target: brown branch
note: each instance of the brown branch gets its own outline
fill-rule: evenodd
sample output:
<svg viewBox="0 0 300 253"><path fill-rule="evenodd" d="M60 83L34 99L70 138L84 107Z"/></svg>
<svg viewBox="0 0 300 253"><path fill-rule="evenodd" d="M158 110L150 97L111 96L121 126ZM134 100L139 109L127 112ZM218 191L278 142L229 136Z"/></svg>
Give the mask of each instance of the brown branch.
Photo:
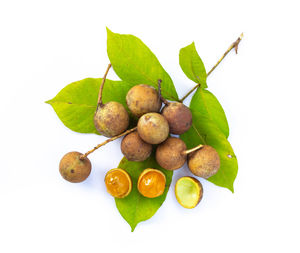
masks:
<svg viewBox="0 0 300 253"><path fill-rule="evenodd" d="M235 42L233 42L218 61L211 69L207 74L208 77L214 70L222 61L226 56L232 49L235 49L236 55L238 51L238 46L243 37L243 33L242 33ZM179 101L182 102L196 89L201 85L199 84L198 84L192 88L186 95L182 97Z"/></svg>
<svg viewBox="0 0 300 253"><path fill-rule="evenodd" d="M106 78L107 75L111 66L111 64L109 64L103 77L100 87L98 97L97 106L97 110L99 106L103 105L102 98L102 94L104 85Z"/></svg>
<svg viewBox="0 0 300 253"><path fill-rule="evenodd" d="M81 160L85 158L90 154L102 146L104 146L104 145L117 139L134 131L138 128L136 127L133 128L128 130L118 135L106 140L103 142L94 147L93 149L80 156L80 158Z"/></svg>
<svg viewBox="0 0 300 253"><path fill-rule="evenodd" d="M160 100L166 105L169 105L169 102L162 96L161 91L161 84L162 80L159 79L158 82L158 92Z"/></svg>

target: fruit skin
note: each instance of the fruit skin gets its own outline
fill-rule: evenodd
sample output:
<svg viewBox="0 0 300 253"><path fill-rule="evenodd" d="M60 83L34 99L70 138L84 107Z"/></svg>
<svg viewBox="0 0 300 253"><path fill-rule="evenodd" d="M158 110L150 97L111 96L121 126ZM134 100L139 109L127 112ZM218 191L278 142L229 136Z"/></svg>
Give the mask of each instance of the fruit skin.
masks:
<svg viewBox="0 0 300 253"><path fill-rule="evenodd" d="M205 144L202 148L188 155L188 166L190 170L194 175L205 178L208 178L216 174L220 166L220 158L217 152L213 147L206 145Z"/></svg>
<svg viewBox="0 0 300 253"><path fill-rule="evenodd" d="M130 177L128 173L124 170L119 168L115 168L108 171L104 179L107 191L109 194L116 198L124 198L129 195L132 189L132 182Z"/></svg>
<svg viewBox="0 0 300 253"><path fill-rule="evenodd" d="M129 109L132 113L134 115L138 117L139 117L146 113L153 112L159 112L161 105L162 104L159 96L157 91L151 86L143 84L141 84L133 87L129 90L126 96L126 101Z"/></svg>
<svg viewBox="0 0 300 253"><path fill-rule="evenodd" d="M161 171L156 169L148 168L143 171L140 175L138 179L137 186L138 190L144 197L151 198L155 198L160 196L164 193L166 181L166 179L165 175Z"/></svg>
<svg viewBox="0 0 300 253"><path fill-rule="evenodd" d="M73 151L68 153L64 155L60 162L59 167L59 171L62 177L66 180L73 183L78 183L83 181L90 175L91 169L91 163L89 159L85 157L83 160L79 159L82 154L78 152Z"/></svg>
<svg viewBox="0 0 300 253"><path fill-rule="evenodd" d="M96 128L99 133L107 137L112 137L122 133L128 128L129 122L129 117L128 113L123 105L119 103L114 101L111 101L107 103L99 106L94 116L94 123Z"/></svg>
<svg viewBox="0 0 300 253"><path fill-rule="evenodd" d="M140 162L145 160L151 155L152 149L152 145L143 141L140 137L137 131L134 131L124 137L121 143L121 150L125 157L130 161L135 161Z"/></svg>
<svg viewBox="0 0 300 253"><path fill-rule="evenodd" d="M169 124L170 129L170 133L178 135L182 134L188 130L191 127L192 123L192 114L189 108L183 104L178 102L171 102L163 108L162 113L162 114L167 120Z"/></svg>
<svg viewBox="0 0 300 253"><path fill-rule="evenodd" d="M181 178L177 180L175 187L175 195L177 200L179 204L185 208L191 209L197 206L202 199L203 195L203 187L199 180L193 177L185 176L187 177L181 177ZM187 206L183 204L181 200L179 196L178 197L178 192L177 190L181 180L190 180L194 182L197 186L199 190L198 199L194 204L193 206Z"/></svg>
<svg viewBox="0 0 300 253"><path fill-rule="evenodd" d="M187 155L183 154L181 154L181 152L186 150L186 144L181 139L173 137L170 137L162 143L157 147L156 154L156 160L161 167L168 170L174 170L178 169L182 167L186 161L187 157Z"/></svg>
<svg viewBox="0 0 300 253"><path fill-rule="evenodd" d="M169 126L167 121L161 114L157 113L147 113L142 116L139 120L137 126L138 133L141 138L146 142L152 144L158 144L164 141L168 137L169 133Z"/></svg>

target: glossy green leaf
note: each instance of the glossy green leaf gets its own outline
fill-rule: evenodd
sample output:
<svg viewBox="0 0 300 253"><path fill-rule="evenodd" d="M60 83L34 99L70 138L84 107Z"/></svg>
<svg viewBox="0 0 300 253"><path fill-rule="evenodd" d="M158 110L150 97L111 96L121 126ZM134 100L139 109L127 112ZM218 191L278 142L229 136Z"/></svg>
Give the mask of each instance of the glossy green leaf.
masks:
<svg viewBox="0 0 300 253"><path fill-rule="evenodd" d="M228 138L229 134L229 128L226 116L224 111L222 107L217 99L212 93L207 90L199 88L198 88L193 97L190 104L190 109L193 111L198 112L201 116L200 120L199 124L200 123L205 119L209 119L214 122L227 138Z"/></svg>
<svg viewBox="0 0 300 253"><path fill-rule="evenodd" d="M116 205L119 211L122 216L128 223L133 231L139 222L147 220L151 218L156 212L165 200L168 190L172 180L173 171L169 171L162 168L156 162L154 154L151 155L146 161L142 162L133 162L129 161L125 158L122 159L118 167L127 171L131 177L133 184L131 193L127 197L123 199L115 199ZM138 192L137 188L137 184L138 178L142 171L148 168L153 168L161 170L165 174L166 178L166 188L164 194L156 198L148 198L144 197Z"/></svg>
<svg viewBox="0 0 300 253"><path fill-rule="evenodd" d="M223 133L213 121L209 118L207 118L199 112L192 110L193 118L193 125L187 132L180 136L182 140L184 140L188 148L194 147L200 144L206 144L214 147L217 151L220 157L220 168L216 175L208 178L209 181L219 186L227 188L233 192L235 191L233 185L237 174L238 168L237 159L231 146L226 137Z"/></svg>
<svg viewBox="0 0 300 253"><path fill-rule="evenodd" d="M207 76L206 72L205 67L201 59L196 50L194 42L193 43L181 49L179 55L179 62L182 69L188 78L197 83L201 84L202 89L207 87L206 80Z"/></svg>
<svg viewBox="0 0 300 253"><path fill-rule="evenodd" d="M76 132L85 133L94 133L99 134L95 128L93 120L94 115L97 105L97 100L100 86L102 79L100 78L87 78L85 79L71 83L64 88L52 99L46 102L51 105L60 119L66 127ZM122 81L114 81L106 79L103 91L103 102L105 103L109 101L116 101L122 103L127 109L126 100L126 95L128 91L133 85Z"/></svg>
<svg viewBox="0 0 300 253"><path fill-rule="evenodd" d="M107 48L108 56L115 72L123 80L133 84L147 84L157 88L158 79L162 79L162 94L166 99L173 100L178 100L178 96L173 83L169 75L163 68L156 57L146 45L138 38L132 35L125 35L114 33L107 29Z"/></svg>

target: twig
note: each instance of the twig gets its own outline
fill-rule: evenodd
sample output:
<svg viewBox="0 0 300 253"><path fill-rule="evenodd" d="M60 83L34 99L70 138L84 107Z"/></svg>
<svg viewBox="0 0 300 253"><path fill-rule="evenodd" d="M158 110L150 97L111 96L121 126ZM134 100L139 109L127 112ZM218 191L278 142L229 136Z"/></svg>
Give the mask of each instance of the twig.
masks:
<svg viewBox="0 0 300 253"><path fill-rule="evenodd" d="M235 49L236 55L238 51L238 46L243 37L243 33L242 33L235 42L233 42L230 46L218 61L211 69L207 74L208 77L214 70L222 61L226 56L232 49ZM199 84L198 84L192 88L186 95L179 100L181 102L182 102L196 89L201 85Z"/></svg>
<svg viewBox="0 0 300 253"><path fill-rule="evenodd" d="M102 98L102 94L104 85L106 78L107 75L111 66L111 64L109 64L103 77L100 87L98 96L97 107L98 110L98 107L103 105Z"/></svg>
<svg viewBox="0 0 300 253"><path fill-rule="evenodd" d="M202 144L199 145L191 149L187 150L181 152L182 155L188 155L188 154L193 152L197 150L202 148L204 145Z"/></svg>
<svg viewBox="0 0 300 253"><path fill-rule="evenodd" d="M88 156L90 154L102 146L103 146L108 143L117 139L134 131L138 128L136 127L133 128L128 130L118 135L106 140L106 141L103 142L99 144L91 150L80 156L81 161L82 160Z"/></svg>
<svg viewBox="0 0 300 253"><path fill-rule="evenodd" d="M166 105L169 105L169 103L161 94L161 86L162 80L159 79L158 82L158 91L160 100Z"/></svg>

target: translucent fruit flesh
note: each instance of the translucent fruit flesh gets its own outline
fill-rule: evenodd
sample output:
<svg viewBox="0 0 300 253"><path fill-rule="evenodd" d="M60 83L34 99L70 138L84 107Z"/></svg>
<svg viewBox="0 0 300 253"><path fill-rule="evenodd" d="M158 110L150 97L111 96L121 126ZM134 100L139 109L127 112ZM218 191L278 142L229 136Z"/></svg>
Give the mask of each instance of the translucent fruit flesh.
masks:
<svg viewBox="0 0 300 253"><path fill-rule="evenodd" d="M125 197L131 192L132 186L131 178L130 177L126 171L122 169L113 169L109 171L108 171L105 177L105 182L108 193L114 197L119 198L123 198Z"/></svg>
<svg viewBox="0 0 300 253"><path fill-rule="evenodd" d="M150 198L154 198L159 196L163 194L165 189L166 180L165 176L161 171L154 169L147 169L143 171L139 177L138 182L138 189L141 194L145 197Z"/></svg>
<svg viewBox="0 0 300 253"><path fill-rule="evenodd" d="M179 204L186 208L190 209L196 207L202 198L203 193L203 189L201 183L196 179L192 177L181 177L177 182L175 188L175 193L177 200Z"/></svg>

